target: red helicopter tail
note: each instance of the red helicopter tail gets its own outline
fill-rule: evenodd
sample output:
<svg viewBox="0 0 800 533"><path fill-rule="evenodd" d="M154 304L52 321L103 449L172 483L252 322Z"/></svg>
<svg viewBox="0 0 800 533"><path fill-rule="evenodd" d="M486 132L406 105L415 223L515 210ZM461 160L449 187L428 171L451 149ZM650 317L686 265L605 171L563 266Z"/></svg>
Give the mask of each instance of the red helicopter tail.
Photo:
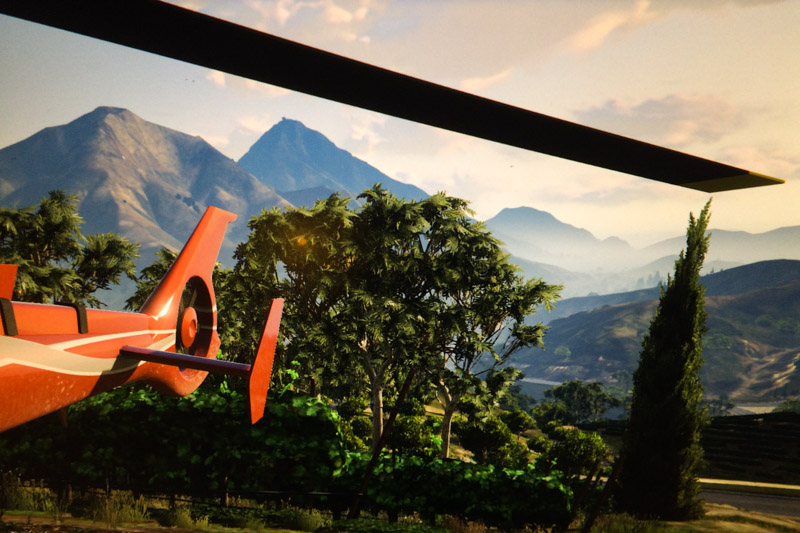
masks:
<svg viewBox="0 0 800 533"><path fill-rule="evenodd" d="M175 262L145 303L140 313L150 317L153 330L175 328L174 351L163 351L152 348L126 345L120 351L119 356L160 364L150 369L147 378L158 388L170 393L184 395L196 389L209 371L249 378L251 420L254 423L263 416L270 379L283 305L283 299L273 300L264 328L254 363L250 365L215 359L220 343L217 331L217 308L211 277L227 224L236 219L236 215L210 206Z"/></svg>
<svg viewBox="0 0 800 533"><path fill-rule="evenodd" d="M155 350L133 346L124 346L120 351L119 357L123 357L167 365L177 368L232 375L248 379L250 403L251 423L255 423L263 417L277 342L278 333L284 299L273 299L261 337L255 359L252 365L195 356Z"/></svg>

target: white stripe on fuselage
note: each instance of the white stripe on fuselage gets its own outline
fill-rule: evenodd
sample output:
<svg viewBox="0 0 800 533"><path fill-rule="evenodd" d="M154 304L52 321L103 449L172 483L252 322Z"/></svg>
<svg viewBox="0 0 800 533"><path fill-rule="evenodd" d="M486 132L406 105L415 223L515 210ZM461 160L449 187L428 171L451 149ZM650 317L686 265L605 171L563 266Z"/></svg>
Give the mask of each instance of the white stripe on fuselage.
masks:
<svg viewBox="0 0 800 533"><path fill-rule="evenodd" d="M68 341L48 345L55 349L65 350L80 346L122 338L143 335L165 335L174 334L175 329L167 329L163 330L145 330L125 332L112 334L100 335L88 337L81 337Z"/></svg>
<svg viewBox="0 0 800 533"><path fill-rule="evenodd" d="M133 369L145 362L132 359L119 359L115 356L106 358L86 356L66 351L63 349L107 340L145 334L170 334L165 338L146 347L156 350L165 350L174 346L175 340L174 330L127 332L129 333L90 337L48 345L38 343L9 336L0 336L0 367L14 364L71 375L84 376L95 376L125 372Z"/></svg>

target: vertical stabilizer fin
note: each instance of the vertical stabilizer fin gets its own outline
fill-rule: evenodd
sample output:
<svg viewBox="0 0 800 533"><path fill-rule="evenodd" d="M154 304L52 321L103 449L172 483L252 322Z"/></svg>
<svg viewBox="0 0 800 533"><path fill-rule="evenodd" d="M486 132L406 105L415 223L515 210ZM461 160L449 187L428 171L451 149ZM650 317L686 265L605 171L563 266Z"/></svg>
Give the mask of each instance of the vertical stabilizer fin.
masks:
<svg viewBox="0 0 800 533"><path fill-rule="evenodd" d="M249 380L249 392L251 416L251 423L255 423L263 417L277 343L278 332L284 303L284 299L274 299L270 308L252 367Z"/></svg>

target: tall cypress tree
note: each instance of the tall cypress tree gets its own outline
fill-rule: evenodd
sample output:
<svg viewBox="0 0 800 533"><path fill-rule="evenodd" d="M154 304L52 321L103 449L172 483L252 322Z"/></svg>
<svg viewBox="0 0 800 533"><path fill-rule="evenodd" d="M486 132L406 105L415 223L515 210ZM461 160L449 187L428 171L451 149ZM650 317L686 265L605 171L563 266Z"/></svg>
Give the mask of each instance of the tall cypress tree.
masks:
<svg viewBox="0 0 800 533"><path fill-rule="evenodd" d="M704 288L699 284L699 275L710 242L706 233L709 217L710 200L696 219L690 214L686 247L675 264L675 274L668 280L666 290L662 286L659 306L644 340L638 368L634 375L634 386L630 417L623 449L624 463L620 474L617 501L622 510L640 517L680 520L695 518L703 514L699 491L698 475L703 463L703 451L699 444L700 432L706 420L705 410L700 406L703 392L699 377L702 360L702 338L705 332Z"/></svg>

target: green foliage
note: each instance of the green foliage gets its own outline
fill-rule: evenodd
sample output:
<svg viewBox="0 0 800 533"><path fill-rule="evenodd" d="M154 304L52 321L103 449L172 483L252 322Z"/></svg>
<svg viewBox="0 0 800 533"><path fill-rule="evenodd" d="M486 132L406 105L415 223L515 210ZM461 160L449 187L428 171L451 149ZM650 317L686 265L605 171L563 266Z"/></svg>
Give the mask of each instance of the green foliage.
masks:
<svg viewBox="0 0 800 533"><path fill-rule="evenodd" d="M529 456L527 448L517 440L502 420L497 417L490 416L484 419L475 419L468 421L460 419L455 422L455 432L461 445L474 454L474 458L478 463L492 465L503 468L521 468L528 464Z"/></svg>
<svg viewBox="0 0 800 533"><path fill-rule="evenodd" d="M104 522L108 528L114 528L121 523L128 522L138 522L147 520L149 515L145 498L141 496L135 499L130 491L111 491L110 494L94 492L88 495L88 513L94 522Z"/></svg>
<svg viewBox="0 0 800 533"><path fill-rule="evenodd" d="M441 440L435 433L437 428L432 420L421 416L407 415L399 415L396 419L388 440L388 447L393 450L404 455L411 455L425 457L436 457L441 446Z"/></svg>
<svg viewBox="0 0 800 533"><path fill-rule="evenodd" d="M563 482L560 472L545 474L538 472L530 465L513 470L459 461L429 460L421 458L384 455L376 468L374 481L368 486L364 504L365 508L375 513L382 511L392 515L417 513L425 519L444 514L481 522L507 530L520 528L526 525L547 527L569 521L572 492ZM353 490L360 482L369 459L368 455L351 455L337 482L340 490Z"/></svg>
<svg viewBox="0 0 800 533"><path fill-rule="evenodd" d="M710 201L696 219L690 215L686 247L675 264L675 273L662 291L656 314L644 339L639 366L634 376L634 387L630 418L623 446L625 461L620 477L618 499L621 509L637 516L657 517L665 519L689 519L703 514L697 478L703 462L699 438L706 416L700 405L703 393L699 373L702 363L702 342L706 329L706 314L704 308L704 289L699 282L699 274L708 249L709 239L706 235L709 217Z"/></svg>
<svg viewBox="0 0 800 533"><path fill-rule="evenodd" d="M154 253L156 257L153 263L143 268L136 280L137 284L137 288L135 292L126 302L126 309L133 310L138 310L142 308L147 299L157 286L177 258L177 252L166 248L161 248Z"/></svg>
<svg viewBox="0 0 800 533"><path fill-rule="evenodd" d="M799 325L797 320L791 317L786 317L779 320L776 325L779 331L784 334L789 335L794 335L797 333Z"/></svg>
<svg viewBox="0 0 800 533"><path fill-rule="evenodd" d="M277 353L275 380L282 385L291 361L300 363L298 387L311 392L313 387L334 400L369 398L373 419L373 446L377 443L382 432L386 402L392 405L403 381L412 369L420 375L433 374L447 406L452 406L441 432L449 438L449 419L459 398L482 382L473 378L473 365L482 358L491 362L481 367L482 373L501 363L519 347L540 345L544 327L524 322L539 304L549 308L559 289L539 281L524 281L486 228L472 219L465 201L439 194L422 201L404 201L377 185L358 196L364 203L357 211L348 208L349 199L334 195L310 208L265 211L250 221L251 237L236 250L237 264L232 280L232 312L237 324L236 344L225 351L239 352L250 344L257 326L247 315L249 305L280 295L286 299L282 332L286 340Z"/></svg>
<svg viewBox="0 0 800 533"><path fill-rule="evenodd" d="M536 399L534 397L524 393L521 386L517 382L510 384L505 392L500 398L498 404L498 408L508 411L527 410L536 403ZM520 377L516 380L519 381Z"/></svg>
<svg viewBox="0 0 800 533"><path fill-rule="evenodd" d="M527 430L536 427L536 423L530 415L524 411L518 409L513 411L508 411L501 413L500 418L514 435L520 435Z"/></svg>
<svg viewBox="0 0 800 533"><path fill-rule="evenodd" d="M598 382L587 383L580 380L571 380L544 392L545 397L553 399L561 403L566 407L567 415L562 421L569 424L574 424L597 421L609 409L620 405L620 400L605 390L602 384Z"/></svg>
<svg viewBox="0 0 800 533"><path fill-rule="evenodd" d="M572 417L568 410L567 405L560 401L554 402L545 402L537 404L532 410L533 417L538 427L545 427L550 423L568 424Z"/></svg>
<svg viewBox="0 0 800 533"><path fill-rule="evenodd" d="M252 426L247 423L249 406L246 397L233 391L216 392L200 390L184 398L163 397L153 391L131 388L123 388L88 399L71 407L68 427L64 429L47 420L38 420L5 432L0 437L0 470L15 466L24 477L45 479L51 487L67 481L77 486L101 486L149 488L166 492L223 497L228 491L265 490L313 490L325 486L344 462L344 446L337 415L318 399L289 394L269 401L264 419Z"/></svg>
<svg viewBox="0 0 800 533"><path fill-rule="evenodd" d="M123 275L134 278L139 246L114 233L97 234L84 237L80 231L83 221L77 211L77 197L60 191L51 191L39 204L21 209L0 207L0 262L19 265L14 294L16 300L40 303L67 302L99 307L105 305L94 295L98 289L107 289L119 283Z"/></svg>
<svg viewBox="0 0 800 533"><path fill-rule="evenodd" d="M567 477L576 480L580 476L589 476L597 469L607 467L612 453L598 433L586 432L576 428L571 428L550 424L546 429L547 437L538 437L528 442L528 446L534 451L540 454L536 461L536 467L547 473L557 468Z"/></svg>

